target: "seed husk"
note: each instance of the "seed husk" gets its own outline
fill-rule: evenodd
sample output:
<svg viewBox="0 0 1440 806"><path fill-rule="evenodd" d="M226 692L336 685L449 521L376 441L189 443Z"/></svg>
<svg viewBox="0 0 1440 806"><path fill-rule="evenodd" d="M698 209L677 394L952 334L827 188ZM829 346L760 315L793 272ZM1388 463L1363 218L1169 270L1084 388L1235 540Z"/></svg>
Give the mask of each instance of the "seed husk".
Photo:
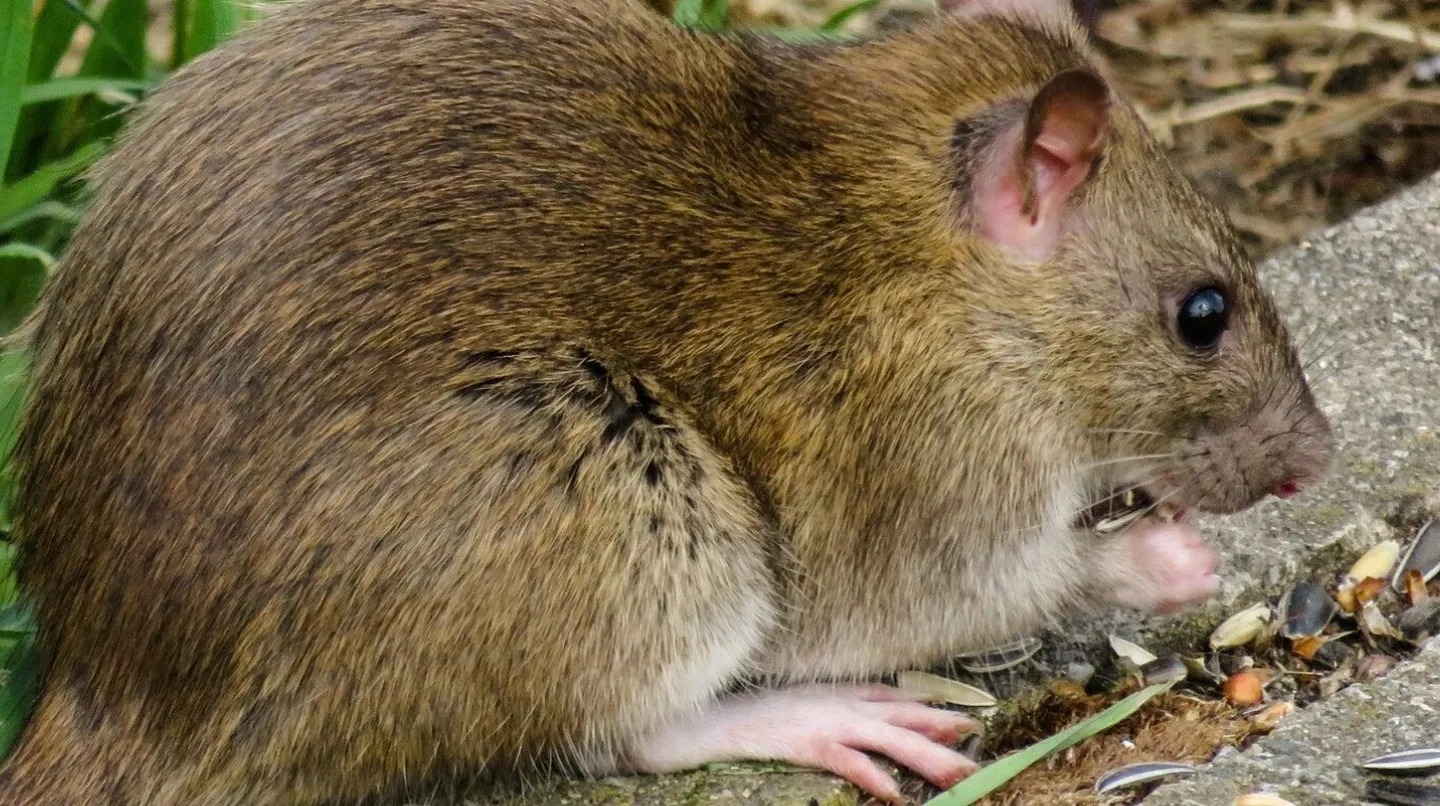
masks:
<svg viewBox="0 0 1440 806"><path fill-rule="evenodd" d="M1322 587L1307 581L1298 584L1286 593L1280 604L1280 611L1285 619L1281 632L1284 637L1291 640L1320 634L1339 609L1336 603Z"/></svg>
<svg viewBox="0 0 1440 806"><path fill-rule="evenodd" d="M1357 615L1357 620L1363 630L1368 636L1402 640L1406 637L1383 613L1376 602L1370 602L1362 606Z"/></svg>
<svg viewBox="0 0 1440 806"><path fill-rule="evenodd" d="M1138 667L1142 667L1157 660L1157 656L1138 644L1111 634L1109 641L1112 648L1118 656L1128 659Z"/></svg>
<svg viewBox="0 0 1440 806"><path fill-rule="evenodd" d="M1095 785L1095 791L1100 794L1131 787L1168 777L1188 775L1194 774L1198 769L1193 765L1164 762L1147 762L1128 765L1109 772L1098 779Z"/></svg>
<svg viewBox="0 0 1440 806"><path fill-rule="evenodd" d="M1429 747L1404 750L1383 755L1369 760L1360 764L1364 769L1375 771L1400 772L1421 772L1440 769L1440 747Z"/></svg>
<svg viewBox="0 0 1440 806"><path fill-rule="evenodd" d="M1419 783L1389 779L1370 779L1366 785L1366 798L1371 801L1399 806L1440 806L1440 788Z"/></svg>
<svg viewBox="0 0 1440 806"><path fill-rule="evenodd" d="M1025 637L1012 642L983 650L963 653L956 656L957 663L967 671L976 674L994 673L1015 667L1034 656L1042 646L1042 641L1032 637Z"/></svg>
<svg viewBox="0 0 1440 806"><path fill-rule="evenodd" d="M1217 626L1210 636L1209 642L1212 649L1221 649L1242 646L1253 641L1273 618L1273 612L1267 604L1259 603L1234 614Z"/></svg>
<svg viewBox="0 0 1440 806"><path fill-rule="evenodd" d="M1440 634L1440 597L1430 597L1400 615L1399 626L1408 641L1418 644L1432 636Z"/></svg>
<svg viewBox="0 0 1440 806"><path fill-rule="evenodd" d="M1185 680L1188 676L1188 670L1185 661L1178 655L1172 654L1157 659L1140 667L1146 686Z"/></svg>
<svg viewBox="0 0 1440 806"><path fill-rule="evenodd" d="M998 704L998 700L990 693L980 688L922 671L904 671L897 676L897 687L906 692L926 697L930 701L970 707L992 707Z"/></svg>
<svg viewBox="0 0 1440 806"><path fill-rule="evenodd" d="M1422 573L1419 569L1413 568L1405 572L1403 583L1406 595L1411 605L1417 605L1429 598L1427 586Z"/></svg>
<svg viewBox="0 0 1440 806"><path fill-rule="evenodd" d="M1440 574L1440 519L1433 519L1421 527L1417 535L1405 552L1391 581L1395 590L1403 592L1405 574L1412 569L1417 569L1421 572L1423 581L1427 583Z"/></svg>

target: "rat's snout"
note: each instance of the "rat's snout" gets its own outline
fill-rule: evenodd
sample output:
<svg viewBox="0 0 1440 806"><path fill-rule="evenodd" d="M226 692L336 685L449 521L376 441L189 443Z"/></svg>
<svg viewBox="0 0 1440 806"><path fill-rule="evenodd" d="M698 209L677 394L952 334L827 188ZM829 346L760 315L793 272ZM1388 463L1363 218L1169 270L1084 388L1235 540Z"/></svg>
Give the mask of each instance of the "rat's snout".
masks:
<svg viewBox="0 0 1440 806"><path fill-rule="evenodd" d="M1219 513L1235 512L1252 506L1267 495L1288 499L1327 475L1333 458L1333 439L1328 421L1316 406L1308 387L1301 381L1288 389L1276 390L1261 396L1261 404L1238 422L1201 431L1180 463L1181 469L1170 479L1180 490L1180 500L1190 501L1199 509Z"/></svg>

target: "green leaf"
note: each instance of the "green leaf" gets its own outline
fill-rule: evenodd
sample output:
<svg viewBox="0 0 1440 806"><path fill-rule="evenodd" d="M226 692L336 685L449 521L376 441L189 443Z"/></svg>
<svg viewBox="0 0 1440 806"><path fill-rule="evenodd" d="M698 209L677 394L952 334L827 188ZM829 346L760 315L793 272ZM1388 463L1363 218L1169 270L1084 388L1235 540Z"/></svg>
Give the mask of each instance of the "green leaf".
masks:
<svg viewBox="0 0 1440 806"><path fill-rule="evenodd" d="M880 5L883 0L859 0L836 11L818 27L820 31L828 33L838 33L851 18L857 14L872 10Z"/></svg>
<svg viewBox="0 0 1440 806"><path fill-rule="evenodd" d="M1152 686L1122 699L1103 711L1080 722L1046 739L991 763L946 792L926 802L926 806L968 806L994 791L1029 767L1051 755L1112 727L1133 714L1145 703L1173 686L1173 682Z"/></svg>
<svg viewBox="0 0 1440 806"><path fill-rule="evenodd" d="M728 0L678 0L672 13L672 19L677 25L713 32L723 31L729 28L729 7Z"/></svg>
<svg viewBox="0 0 1440 806"><path fill-rule="evenodd" d="M22 93L22 103L26 105L41 103L92 94L113 93L125 93L148 90L155 82L147 79L119 78L68 77L50 80L26 86Z"/></svg>
<svg viewBox="0 0 1440 806"><path fill-rule="evenodd" d="M10 185L0 188L0 220L5 220L45 201L59 184L85 170L106 152L106 144L92 141L68 156L46 164L28 176Z"/></svg>
<svg viewBox="0 0 1440 806"><path fill-rule="evenodd" d="M20 96L28 75L33 22L31 3L27 0L8 0L0 11L0 180L3 180L4 168L8 165L10 153L19 122L22 103Z"/></svg>
<svg viewBox="0 0 1440 806"><path fill-rule="evenodd" d="M78 222L81 216L81 210L75 207L63 204L57 201L46 201L24 210L14 215L0 220L0 234L6 233L35 221L49 220L60 221L68 225L72 225Z"/></svg>

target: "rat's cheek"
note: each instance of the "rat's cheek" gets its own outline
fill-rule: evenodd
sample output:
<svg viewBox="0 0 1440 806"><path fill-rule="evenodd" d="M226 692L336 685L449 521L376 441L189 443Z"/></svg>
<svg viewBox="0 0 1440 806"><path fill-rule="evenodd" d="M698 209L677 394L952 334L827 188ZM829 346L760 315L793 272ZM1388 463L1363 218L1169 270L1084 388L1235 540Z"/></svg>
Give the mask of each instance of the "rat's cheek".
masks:
<svg viewBox="0 0 1440 806"><path fill-rule="evenodd" d="M1117 604L1161 614L1174 613L1212 598L1219 591L1219 579L1215 573L1219 560L1194 527L1186 523L1158 523L1146 521L1126 530L1107 541L1102 551L1102 576L1113 585L1110 597Z"/></svg>

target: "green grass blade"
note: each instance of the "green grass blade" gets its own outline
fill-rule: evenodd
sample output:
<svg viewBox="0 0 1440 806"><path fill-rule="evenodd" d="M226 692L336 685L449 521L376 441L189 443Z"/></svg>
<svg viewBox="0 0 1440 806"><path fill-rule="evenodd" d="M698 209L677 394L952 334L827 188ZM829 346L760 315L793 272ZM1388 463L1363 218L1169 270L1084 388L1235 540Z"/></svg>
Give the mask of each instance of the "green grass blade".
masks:
<svg viewBox="0 0 1440 806"><path fill-rule="evenodd" d="M70 46L76 30L88 15L89 0L82 2L63 2L59 0L46 0L36 19L30 59L29 79L34 83L51 77ZM80 13L75 10L78 5Z"/></svg>
<svg viewBox="0 0 1440 806"><path fill-rule="evenodd" d="M82 172L106 152L106 144L93 141L66 157L46 164L28 176L10 185L0 188L0 220L5 220L45 201L61 183Z"/></svg>
<svg viewBox="0 0 1440 806"><path fill-rule="evenodd" d="M56 262L54 256L39 247L30 244L16 242L0 245L0 259L12 259L29 260L39 263L47 272L51 270Z"/></svg>
<svg viewBox="0 0 1440 806"><path fill-rule="evenodd" d="M99 19L93 22L97 27L97 35L87 50L79 72L81 76L122 77L138 78L144 75L146 61L145 38L149 15L146 0L111 0L105 6Z"/></svg>
<svg viewBox="0 0 1440 806"><path fill-rule="evenodd" d="M78 222L81 216L81 209L52 200L40 203L11 216L0 219L0 234L4 234L36 221L50 220L63 222L68 225L72 225Z"/></svg>
<svg viewBox="0 0 1440 806"><path fill-rule="evenodd" d="M672 19L677 25L713 32L723 31L729 28L729 0L678 0L672 13Z"/></svg>
<svg viewBox="0 0 1440 806"><path fill-rule="evenodd" d="M1046 739L991 763L946 792L926 802L926 806L968 806L994 791L1032 765L1055 753L1068 748L1119 723L1136 712L1143 704L1171 687L1173 682L1148 687L1117 702L1105 710L1078 723Z"/></svg>
<svg viewBox="0 0 1440 806"><path fill-rule="evenodd" d="M0 664L5 671L4 682L0 687L0 756L7 754L21 730L38 692L38 665L32 635L17 641Z"/></svg>
<svg viewBox="0 0 1440 806"><path fill-rule="evenodd" d="M30 47L34 19L29 0L8 0L0 12L0 179L3 179L4 169L9 163L10 153L20 119L21 93L28 77Z"/></svg>
<svg viewBox="0 0 1440 806"><path fill-rule="evenodd" d="M828 33L839 32L850 18L858 14L870 11L879 6L883 0L859 0L840 9L835 12L820 25L819 30Z"/></svg>
<svg viewBox="0 0 1440 806"><path fill-rule="evenodd" d="M230 37L237 31L240 24L240 15L235 0L192 0L191 5L193 16L185 54L186 61L210 50Z"/></svg>
<svg viewBox="0 0 1440 806"><path fill-rule="evenodd" d="M22 93L22 104L30 105L94 94L99 95L107 93L127 93L146 90L153 86L155 82L147 79L121 78L69 77L50 80L26 86Z"/></svg>

